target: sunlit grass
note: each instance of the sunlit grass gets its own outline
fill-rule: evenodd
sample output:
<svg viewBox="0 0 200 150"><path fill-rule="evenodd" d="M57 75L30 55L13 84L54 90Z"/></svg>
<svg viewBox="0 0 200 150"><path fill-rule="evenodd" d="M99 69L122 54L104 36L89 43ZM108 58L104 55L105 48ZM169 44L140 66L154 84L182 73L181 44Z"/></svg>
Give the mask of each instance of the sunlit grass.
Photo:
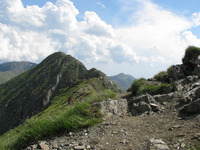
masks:
<svg viewBox="0 0 200 150"><path fill-rule="evenodd" d="M112 98L116 95L111 90L105 90L104 92L91 94L86 97L84 97L85 101L83 102L79 101L75 101L73 105L67 105L66 95L58 96L53 100L53 105L52 105L44 111L33 117L29 119L23 124L14 129L9 131L1 136L0 137L0 150L9 150L20 149L30 144L30 142L37 141L49 136L55 135L59 133L64 132L76 131L76 130L89 127L101 122L102 121L101 116L99 109L91 106L91 104L97 101L101 101L109 97Z"/></svg>

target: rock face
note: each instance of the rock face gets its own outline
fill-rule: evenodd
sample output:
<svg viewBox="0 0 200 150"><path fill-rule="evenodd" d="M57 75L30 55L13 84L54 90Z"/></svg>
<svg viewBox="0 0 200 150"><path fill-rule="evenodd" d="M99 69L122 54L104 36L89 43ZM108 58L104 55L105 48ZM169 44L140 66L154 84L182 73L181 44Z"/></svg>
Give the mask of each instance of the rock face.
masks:
<svg viewBox="0 0 200 150"><path fill-rule="evenodd" d="M59 90L63 88L71 88L79 84L80 80L88 80L93 78L97 78L101 82L103 87L100 87L100 85L95 85L95 90L101 92L102 89L110 89L116 92L119 92L119 90L113 82L103 73L95 69L94 68L88 71L83 64L71 56L60 52L58 52L49 56L39 64L32 69L20 75L4 84L0 85L0 134L1 134L18 125L28 118L40 112L46 108L50 103L53 97L59 94Z"/></svg>
<svg viewBox="0 0 200 150"><path fill-rule="evenodd" d="M128 109L127 105L128 107L127 100L125 99L120 99L116 100L108 99L109 100L105 100L105 101L93 104L93 106L96 106L100 108L101 110L101 112L102 114L107 116L118 115L122 116L127 114L128 113Z"/></svg>

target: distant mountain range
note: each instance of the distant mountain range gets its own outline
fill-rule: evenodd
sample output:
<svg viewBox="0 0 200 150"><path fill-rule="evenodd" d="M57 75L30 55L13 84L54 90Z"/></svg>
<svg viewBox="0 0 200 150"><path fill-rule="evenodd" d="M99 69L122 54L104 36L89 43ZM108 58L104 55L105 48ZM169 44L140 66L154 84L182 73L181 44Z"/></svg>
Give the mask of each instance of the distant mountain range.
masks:
<svg viewBox="0 0 200 150"><path fill-rule="evenodd" d="M37 65L37 64L30 62L22 61L18 62L14 61L12 62L8 62L1 64L0 65L0 84L4 83L9 80L18 75L28 70ZM126 92L126 90L130 87L132 83L136 78L128 74L120 73L120 74L108 77L113 81L114 81L117 86L123 91L121 92Z"/></svg>
<svg viewBox="0 0 200 150"><path fill-rule="evenodd" d="M113 81L114 81L117 86L123 91L121 92L126 92L126 90L130 87L132 83L136 78L135 78L132 76L128 74L120 73L120 74L113 76L108 77Z"/></svg>
<svg viewBox="0 0 200 150"><path fill-rule="evenodd" d="M30 69L36 65L37 64L29 62L23 61L19 62L13 61L15 62L9 62L1 64L0 65L0 84L4 83L14 77L28 70L29 69Z"/></svg>

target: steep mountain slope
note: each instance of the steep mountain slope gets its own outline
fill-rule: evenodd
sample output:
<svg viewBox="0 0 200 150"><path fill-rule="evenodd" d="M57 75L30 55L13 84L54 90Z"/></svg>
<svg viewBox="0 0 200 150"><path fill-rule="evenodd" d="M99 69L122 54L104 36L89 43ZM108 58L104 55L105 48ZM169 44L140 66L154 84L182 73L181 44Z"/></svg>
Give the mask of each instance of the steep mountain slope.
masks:
<svg viewBox="0 0 200 150"><path fill-rule="evenodd" d="M3 83L4 83L14 77L20 74L29 69L30 69L36 65L35 63L28 62L22 61L20 62L9 62L1 64L0 65L0 84Z"/></svg>
<svg viewBox="0 0 200 150"><path fill-rule="evenodd" d="M52 99L59 95L65 95L64 97L70 96L74 99L79 99L79 97L97 92L101 92L106 89L109 89L118 92L118 88L109 79L105 74L95 69L87 70L83 64L71 56L60 52L58 52L51 55L44 60L39 64L33 68L27 71L12 79L4 84L0 85L0 134L4 133L10 129L15 127L24 122L28 118L41 112L52 105ZM67 102L63 97L63 105L67 103ZM56 107L55 109L52 111L56 111Z"/></svg>
<svg viewBox="0 0 200 150"><path fill-rule="evenodd" d="M122 73L119 74L114 76L110 76L109 78L116 83L116 84L123 92L127 92L125 91L130 87L132 83L136 78L135 78L130 75Z"/></svg>

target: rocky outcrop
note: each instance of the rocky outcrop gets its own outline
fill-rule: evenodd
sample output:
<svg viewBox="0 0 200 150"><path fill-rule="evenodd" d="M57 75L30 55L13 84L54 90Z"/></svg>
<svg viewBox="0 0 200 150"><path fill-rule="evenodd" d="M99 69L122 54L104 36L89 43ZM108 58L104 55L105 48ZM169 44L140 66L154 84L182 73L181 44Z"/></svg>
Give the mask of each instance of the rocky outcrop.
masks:
<svg viewBox="0 0 200 150"><path fill-rule="evenodd" d="M172 80L177 80L182 79L188 76L195 75L200 75L200 50L199 48L190 46L186 49L185 54L182 60L183 63L178 65L171 66L168 70L168 74L169 78L174 79Z"/></svg>
<svg viewBox="0 0 200 150"><path fill-rule="evenodd" d="M137 116L135 115L140 115L144 113L149 113L151 111L155 112L159 111L160 107L158 103L155 100L153 96L146 94L147 95L143 95L131 98L130 100L129 98L128 106L130 111L132 115Z"/></svg>
<svg viewBox="0 0 200 150"><path fill-rule="evenodd" d="M99 108L100 108L102 114L107 116L111 116L115 115L122 116L127 114L128 113L128 109L127 105L128 107L127 100L125 99L121 99L115 100L110 99L106 100L102 102L99 102L92 105L95 106Z"/></svg>
<svg viewBox="0 0 200 150"><path fill-rule="evenodd" d="M187 76L186 78L173 82L173 84L175 91L167 94L162 94L154 95L152 96L148 94L142 95L135 97L133 97L128 100L128 104L129 110L133 116L140 115L145 113L147 114L151 114L151 112L157 112L160 110L164 109L166 103L170 102L175 101L179 102L179 107L183 107L182 111L179 112L194 113L200 113L200 107L199 103L200 95L200 80L198 76Z"/></svg>

